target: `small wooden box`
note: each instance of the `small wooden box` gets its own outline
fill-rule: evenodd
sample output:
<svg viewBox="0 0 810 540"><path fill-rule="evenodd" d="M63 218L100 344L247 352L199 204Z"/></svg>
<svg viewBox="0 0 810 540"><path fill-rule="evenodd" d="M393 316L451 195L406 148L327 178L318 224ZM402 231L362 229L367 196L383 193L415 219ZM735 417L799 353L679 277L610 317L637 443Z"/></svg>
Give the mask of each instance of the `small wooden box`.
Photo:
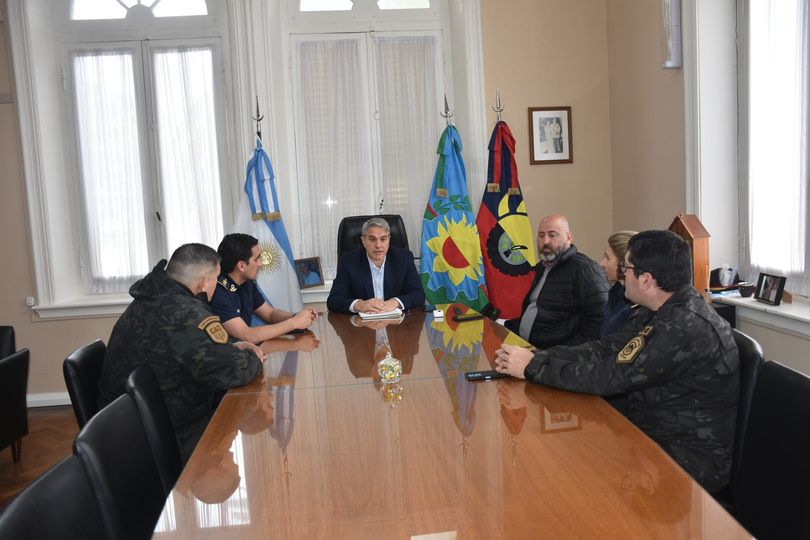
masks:
<svg viewBox="0 0 810 540"><path fill-rule="evenodd" d="M704 294L708 291L710 274L709 261L709 241L710 235L695 214L678 214L668 229L674 232L683 238L689 243L692 254L693 276L693 285L699 293Z"/></svg>

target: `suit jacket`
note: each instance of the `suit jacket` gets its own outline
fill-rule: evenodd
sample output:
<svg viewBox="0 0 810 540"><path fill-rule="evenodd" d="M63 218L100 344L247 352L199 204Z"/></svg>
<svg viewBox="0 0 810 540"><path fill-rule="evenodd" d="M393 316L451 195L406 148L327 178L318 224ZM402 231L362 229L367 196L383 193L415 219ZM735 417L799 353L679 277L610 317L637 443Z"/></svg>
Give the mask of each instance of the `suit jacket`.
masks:
<svg viewBox="0 0 810 540"><path fill-rule="evenodd" d="M355 299L367 300L374 297L374 293L370 268L365 249L361 247L344 254L338 261L337 272L326 304L330 311L350 313L349 307ZM424 294L419 276L416 271L412 253L406 249L390 246L386 256L383 286L385 300L395 297L400 299L406 310L424 303Z"/></svg>

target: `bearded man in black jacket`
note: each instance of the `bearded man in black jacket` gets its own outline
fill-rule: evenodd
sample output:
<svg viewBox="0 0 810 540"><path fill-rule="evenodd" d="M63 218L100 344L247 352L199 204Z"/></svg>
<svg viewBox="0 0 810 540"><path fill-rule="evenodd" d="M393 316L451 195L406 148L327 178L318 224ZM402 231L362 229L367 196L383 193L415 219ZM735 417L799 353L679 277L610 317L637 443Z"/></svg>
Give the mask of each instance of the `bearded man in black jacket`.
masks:
<svg viewBox="0 0 810 540"><path fill-rule="evenodd" d="M572 243L573 238L567 218L561 215L550 215L543 218L538 229L537 242L541 260L535 268L536 275L530 291L523 303L522 317L506 321L506 327L542 350L557 345L575 345L598 339L609 287L605 274L596 262L578 251Z"/></svg>

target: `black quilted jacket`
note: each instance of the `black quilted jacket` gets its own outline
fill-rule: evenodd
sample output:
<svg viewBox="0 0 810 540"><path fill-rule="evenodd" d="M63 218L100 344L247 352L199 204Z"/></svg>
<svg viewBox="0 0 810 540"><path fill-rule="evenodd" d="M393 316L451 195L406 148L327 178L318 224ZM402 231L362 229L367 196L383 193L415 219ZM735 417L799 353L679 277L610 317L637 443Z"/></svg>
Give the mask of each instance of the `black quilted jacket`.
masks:
<svg viewBox="0 0 810 540"><path fill-rule="evenodd" d="M538 348L543 349L558 345L575 345L593 340L599 339L605 304L607 300L609 287L605 274L596 262L580 253L573 244L560 258L559 262L552 267L537 301L538 312L530 333L529 341ZM539 263L535 268L536 276L523 304L524 313L532 291L546 269ZM507 328L518 334L520 325L520 318L507 321Z"/></svg>

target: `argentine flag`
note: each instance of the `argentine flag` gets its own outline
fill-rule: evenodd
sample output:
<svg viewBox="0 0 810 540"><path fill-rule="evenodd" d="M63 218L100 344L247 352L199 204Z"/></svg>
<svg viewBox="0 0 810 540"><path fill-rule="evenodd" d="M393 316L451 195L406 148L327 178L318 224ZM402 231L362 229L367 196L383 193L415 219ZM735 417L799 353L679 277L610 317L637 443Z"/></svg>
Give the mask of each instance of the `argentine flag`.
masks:
<svg viewBox="0 0 810 540"><path fill-rule="evenodd" d="M262 265L257 276L257 284L267 300L272 306L295 313L302 309L302 301L291 248L287 233L283 223L274 182L274 172L269 158L262 146L261 140L257 137L255 150L247 165L244 193L239 205L233 231L252 235L258 239L261 253Z"/></svg>

